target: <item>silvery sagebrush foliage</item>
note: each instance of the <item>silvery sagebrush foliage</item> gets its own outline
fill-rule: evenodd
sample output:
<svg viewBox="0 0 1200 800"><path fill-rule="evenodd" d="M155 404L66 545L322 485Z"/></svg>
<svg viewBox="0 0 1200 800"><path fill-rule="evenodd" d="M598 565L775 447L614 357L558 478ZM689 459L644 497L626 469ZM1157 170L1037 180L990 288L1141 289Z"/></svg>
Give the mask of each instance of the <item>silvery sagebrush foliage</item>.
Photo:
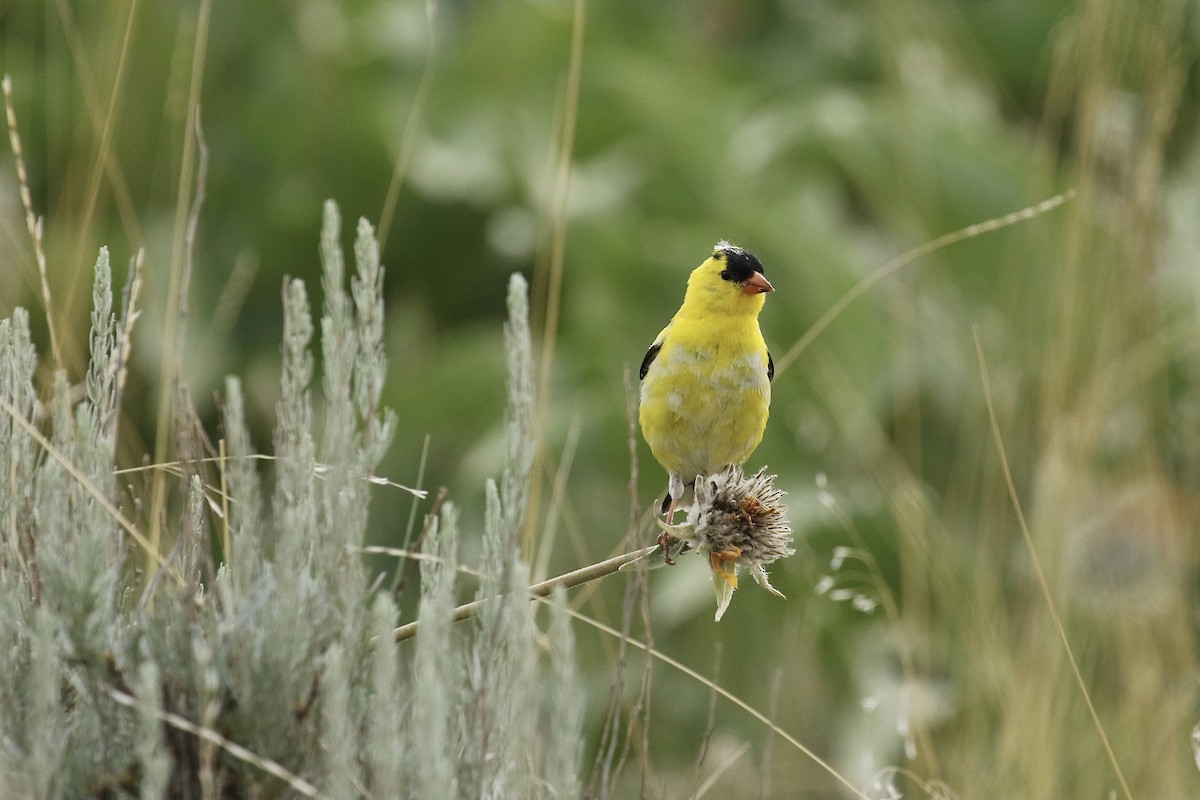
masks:
<svg viewBox="0 0 1200 800"><path fill-rule="evenodd" d="M489 481L479 597L490 600L474 622L454 627L451 616L458 599L458 513L449 502L429 524L418 611L422 631L413 643L394 643L399 608L391 596L374 594L360 555L373 475L395 431L396 416L381 403L384 380L382 270L373 230L365 220L357 226L354 273L347 293L338 209L329 202L321 229L323 401L314 403L313 325L306 288L299 280L285 280L281 383L275 434L274 487L267 496L257 469L240 381L227 378L223 426L226 497L192 473L178 488L164 563L129 555L138 505L116 485L114 462L122 353L135 310L114 314L108 252L96 264L89 363L80 400L73 405L66 375L56 375L44 406L34 383L37 361L25 310L0 323L0 464L6 476L0 483L0 797L453 797L577 797L581 715L570 623L561 597L550 604L548 635L542 638L525 591L529 571L517 555L535 449L533 371L525 281L515 275L509 285L507 459L498 485ZM206 552L228 540L214 568ZM549 642L549 655L542 658L535 636ZM52 449L44 447L30 429L44 431Z"/></svg>
<svg viewBox="0 0 1200 800"><path fill-rule="evenodd" d="M524 765L530 761L529 743L537 740L539 716L529 711L539 706L539 684L528 680L535 672L535 631L523 590L530 584L528 567L518 558L518 540L524 525L530 473L535 450L532 351L528 322L527 287L522 276L514 275L509 285L508 303L510 320L505 329L509 373L509 407L507 423L507 454L499 489L489 480L486 489L486 519L483 558L491 570L480 582L478 597L483 599L503 593L503 600L486 605L475 621L476 637L467 659L466 706L468 735L464 750L466 773L464 790L475 796L494 798L530 795L534 790L534 777Z"/></svg>

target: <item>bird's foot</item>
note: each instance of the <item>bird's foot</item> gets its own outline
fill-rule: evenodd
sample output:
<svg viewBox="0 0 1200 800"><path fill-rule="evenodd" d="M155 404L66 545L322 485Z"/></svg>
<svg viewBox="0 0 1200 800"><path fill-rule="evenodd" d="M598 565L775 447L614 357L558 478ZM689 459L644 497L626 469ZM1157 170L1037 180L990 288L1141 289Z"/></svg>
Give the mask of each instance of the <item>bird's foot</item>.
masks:
<svg viewBox="0 0 1200 800"><path fill-rule="evenodd" d="M691 549L691 544L688 537L691 529L686 524L672 525L662 519L655 519L657 525L662 529L656 540L657 546L661 549L663 557L662 562L657 566L674 565L677 557Z"/></svg>
<svg viewBox="0 0 1200 800"><path fill-rule="evenodd" d="M657 542L662 550L665 565L673 565L676 563L671 556L671 546L673 542L678 541L668 531L664 529L657 538Z"/></svg>
<svg viewBox="0 0 1200 800"><path fill-rule="evenodd" d="M664 516L665 520L662 531L657 538L657 542L662 549L665 564L674 566L675 562L671 555L671 545L678 540L671 534L670 529L673 524L676 510L677 493L671 493L666 497Z"/></svg>

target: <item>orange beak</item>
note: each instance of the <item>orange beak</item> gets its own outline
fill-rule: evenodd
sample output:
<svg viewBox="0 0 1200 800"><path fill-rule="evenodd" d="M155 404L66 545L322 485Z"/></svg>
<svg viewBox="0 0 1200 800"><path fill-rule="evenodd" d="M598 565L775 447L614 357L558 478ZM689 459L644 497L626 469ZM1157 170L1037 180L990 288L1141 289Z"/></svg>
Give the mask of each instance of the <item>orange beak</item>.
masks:
<svg viewBox="0 0 1200 800"><path fill-rule="evenodd" d="M753 272L750 277L746 280L742 286L743 293L750 295L754 295L773 291L773 287L769 281L759 272Z"/></svg>

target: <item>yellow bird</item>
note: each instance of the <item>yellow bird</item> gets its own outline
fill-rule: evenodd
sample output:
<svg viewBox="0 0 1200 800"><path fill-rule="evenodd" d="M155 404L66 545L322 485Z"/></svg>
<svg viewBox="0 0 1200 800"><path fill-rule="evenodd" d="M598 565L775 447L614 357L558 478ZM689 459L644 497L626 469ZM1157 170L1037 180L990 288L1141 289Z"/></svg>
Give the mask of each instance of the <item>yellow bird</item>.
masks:
<svg viewBox="0 0 1200 800"><path fill-rule="evenodd" d="M742 465L761 442L767 421L774 366L757 321L765 302L764 294L774 290L756 256L723 240L716 245L711 256L690 274L682 306L650 347L640 367L640 428L655 458L668 471L668 492L661 509L669 524L685 490L700 475L712 475L730 465Z"/></svg>

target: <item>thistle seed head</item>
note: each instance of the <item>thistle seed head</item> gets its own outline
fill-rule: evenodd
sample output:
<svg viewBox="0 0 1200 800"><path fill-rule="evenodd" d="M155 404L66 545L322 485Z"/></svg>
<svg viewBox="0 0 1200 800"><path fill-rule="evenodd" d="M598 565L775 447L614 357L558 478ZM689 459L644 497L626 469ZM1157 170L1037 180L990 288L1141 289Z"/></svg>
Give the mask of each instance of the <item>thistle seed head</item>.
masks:
<svg viewBox="0 0 1200 800"><path fill-rule="evenodd" d="M783 597L769 582L765 566L783 557L793 555L795 550L790 546L793 536L782 499L786 493L774 487L775 475L766 475L764 467L752 476L745 476L741 467L731 466L712 476L697 476L693 504L687 509L687 521L677 526L664 526L672 536L685 542L709 561L717 602L716 620L720 620L736 588L739 568L746 568L759 585L778 596Z"/></svg>

